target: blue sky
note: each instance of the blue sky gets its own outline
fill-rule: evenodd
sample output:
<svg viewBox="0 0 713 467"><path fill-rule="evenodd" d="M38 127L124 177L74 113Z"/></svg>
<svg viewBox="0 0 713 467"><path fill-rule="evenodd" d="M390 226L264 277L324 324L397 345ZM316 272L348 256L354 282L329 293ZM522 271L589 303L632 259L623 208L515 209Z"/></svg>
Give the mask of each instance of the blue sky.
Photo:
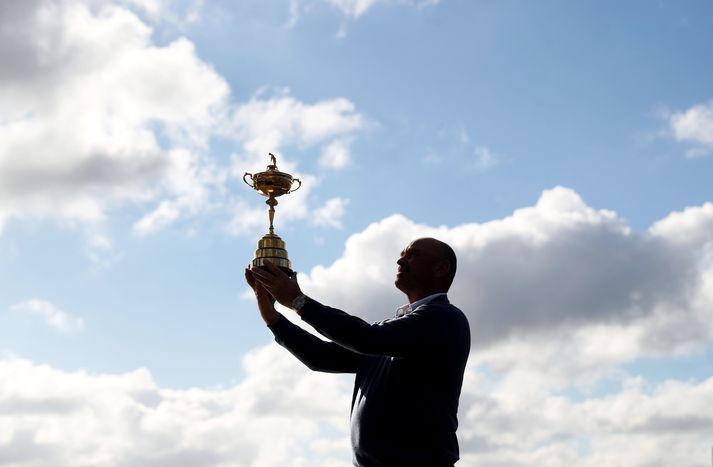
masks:
<svg viewBox="0 0 713 467"><path fill-rule="evenodd" d="M469 315L474 339L461 408L462 465L709 465L711 419L703 414L713 398L713 327L713 89L713 5L705 1L616 1L300 0L279 1L35 0L0 5L0 342L0 454L2 465L68 464L131 465L349 465L347 426L350 378L310 374L272 341L241 278L267 222L265 201L241 181L242 173L264 170L270 151L278 155L278 166L303 180L302 190L279 200L275 222L308 294L372 321L388 316L404 300L392 286L396 255L413 237L435 235L454 245L462 265L450 298ZM81 427L78 437L63 439L62 426ZM269 433L277 445L267 447L260 435ZM251 432L238 442L230 434Z"/></svg>

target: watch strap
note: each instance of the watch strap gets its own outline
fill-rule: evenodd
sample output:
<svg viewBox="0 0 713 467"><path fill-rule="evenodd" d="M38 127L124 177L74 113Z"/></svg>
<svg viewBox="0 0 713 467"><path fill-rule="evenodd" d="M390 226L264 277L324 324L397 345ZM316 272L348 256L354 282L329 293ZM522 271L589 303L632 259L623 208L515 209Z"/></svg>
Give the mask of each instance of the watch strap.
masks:
<svg viewBox="0 0 713 467"><path fill-rule="evenodd" d="M303 294L301 294L294 298L293 300L290 308L291 308L295 311L299 311L303 308L307 301L308 297Z"/></svg>

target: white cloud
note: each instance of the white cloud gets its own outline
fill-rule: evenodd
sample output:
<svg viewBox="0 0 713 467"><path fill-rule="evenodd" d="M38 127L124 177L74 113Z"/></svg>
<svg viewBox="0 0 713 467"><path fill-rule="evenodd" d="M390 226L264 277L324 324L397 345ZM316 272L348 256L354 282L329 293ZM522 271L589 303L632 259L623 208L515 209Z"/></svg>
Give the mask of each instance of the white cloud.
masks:
<svg viewBox="0 0 713 467"><path fill-rule="evenodd" d="M303 185L293 193L280 197L275 219L276 227L283 222L307 218L312 209L309 204L309 196L319 183L317 177L300 171L294 157L283 155L282 148L293 147L304 150L317 146L322 148L321 166L333 169L343 168L351 159L348 146L358 133L366 130L373 124L357 111L355 105L345 98L322 100L311 104L302 102L290 95L289 90L283 89L272 92L263 88L247 102L236 107L229 124L223 128L224 134L242 144L243 153L234 155L231 162L231 176L236 179L241 179L246 171L252 173L264 171L269 160L266 155L271 152L277 156L278 169L300 179ZM266 208L248 207L262 205L253 202L259 198L252 194L246 194L248 202L241 200L236 203L238 209L227 230L234 233L244 233L252 230L261 223L260 216L267 216ZM326 221L322 211L317 211L321 221Z"/></svg>
<svg viewBox="0 0 713 467"><path fill-rule="evenodd" d="M401 5L418 8L422 8L437 5L441 0L321 0L335 8L347 17L358 18L360 17L373 7L379 4L384 4Z"/></svg>
<svg viewBox="0 0 713 467"><path fill-rule="evenodd" d="M146 235L154 232L162 228L176 220L180 216L180 212L179 208L175 202L164 200L160 204L154 211L144 216L134 224L134 231L141 235Z"/></svg>
<svg viewBox="0 0 713 467"><path fill-rule="evenodd" d="M91 374L83 371L67 372L19 359L0 359L0 441L3 447L0 453L0 464L21 466L44 465L166 466L173 465L204 467L235 465L271 467L318 465L348 466L350 457L347 434L351 390L349 377L309 373L287 352L273 345L253 351L242 360L247 376L240 384L227 388L177 390L158 387L147 370L141 369L125 374Z"/></svg>
<svg viewBox="0 0 713 467"><path fill-rule="evenodd" d="M186 167L180 154L186 151L194 152L203 148L226 103L228 87L224 80L196 56L193 44L185 39L178 39L163 47L152 43L151 29L130 11L110 3L73 0L57 2L47 0L30 2L3 2L0 52L6 59L0 77L0 197L0 224L10 218L52 218L76 222L97 222L105 218L107 210L128 201L144 202L158 198L191 198L194 192L172 184L170 178Z"/></svg>
<svg viewBox="0 0 713 467"><path fill-rule="evenodd" d="M339 98L319 101L313 104L307 104L299 101L290 95L288 89L281 89L272 94L266 89L262 89L252 97L247 103L237 106L232 115L231 127L225 129L227 133L242 143L245 152L254 158L253 164L264 165L264 156L270 152L279 154L282 147L291 143L303 147L308 147L324 143L328 145L341 138L348 137L359 131L366 129L369 122L356 111L354 103L344 98Z"/></svg>
<svg viewBox="0 0 713 467"><path fill-rule="evenodd" d="M204 0L193 0L178 2L174 0L119 0L120 2L145 14L148 19L154 23L167 23L182 28L199 20Z"/></svg>
<svg viewBox="0 0 713 467"><path fill-rule="evenodd" d="M481 171L487 170L495 166L498 162L498 158L488 147L482 146L478 146L474 149L474 153L476 158L475 164L477 169Z"/></svg>
<svg viewBox="0 0 713 467"><path fill-rule="evenodd" d="M319 162L321 166L330 169L339 170L348 166L351 162L351 158L349 148L349 142L342 139L337 139L324 147Z"/></svg>
<svg viewBox="0 0 713 467"><path fill-rule="evenodd" d="M267 231L269 224L267 208L259 208L260 204L249 204L242 199L236 201L233 207L233 214L232 218L226 227L226 231L234 235L240 235L255 232L262 230ZM276 216L278 215L276 208Z"/></svg>
<svg viewBox="0 0 713 467"><path fill-rule="evenodd" d="M615 342L618 335L627 336L620 347L615 346L596 356L605 366L615 361L680 351L709 340L711 332L711 260L704 253L713 233L701 219L689 243L681 244L679 234L689 222L674 216L654 230L658 233L633 234L626 223L613 212L589 208L574 191L563 188L544 191L535 206L516 210L511 217L482 224L466 224L451 228L420 225L398 215L380 221L348 239L342 256L329 266L317 266L301 281L308 293L333 305L345 307L371 321L386 318L402 300L399 293L389 286L393 281L398 253L410 241L421 236L434 236L450 243L459 255L458 274L451 293L454 302L462 305L471 322L475 347L484 350L496 346L512 346L514 341L527 342L527 347L542 349L546 342L575 346L584 361L591 361L595 336L608 334ZM514 347L512 356L498 347L491 364L507 366L528 353ZM577 335L579 329L600 329L599 333ZM663 224L671 232L671 236L665 234Z"/></svg>
<svg viewBox="0 0 713 467"><path fill-rule="evenodd" d="M670 126L676 140L694 144L695 146L687 152L688 157L697 157L709 154L713 149L713 101L696 105L683 112L676 112L668 116Z"/></svg>
<svg viewBox="0 0 713 467"><path fill-rule="evenodd" d="M122 374L94 374L83 371L68 372L16 358L0 360L0 438L3 444L0 460L5 466L58 465L156 466L175 465L208 467L234 465L261 467L348 466L351 456L347 434L352 377L312 373L274 343L249 353L242 361L247 376L240 383L224 388L196 388L179 390L159 387L145 368ZM697 382L671 380L655 384L633 377L624 377L616 390L606 395L576 401L555 393L532 393L529 389L537 380L518 378L519 385L495 379L471 363L466 372L459 413L459 435L462 465L569 467L573 465L624 467L706 465L709 455L709 429L713 420L708 409L713 401L713 378Z"/></svg>
<svg viewBox="0 0 713 467"><path fill-rule="evenodd" d="M324 0L329 4L333 6L347 16L351 16L357 18L363 14L378 2L378 0Z"/></svg>
<svg viewBox="0 0 713 467"><path fill-rule="evenodd" d="M560 395L552 394L531 399L520 397L528 392L525 385L518 391L511 387L484 387L487 381L471 379L474 384L464 395L467 401L465 413L461 418L460 433L464 465L485 465L503 467L534 465L549 467L574 465L587 467L602 466L625 467L696 465L704 466L709 462L710 444L706 437L707 428L712 421L705 407L713 395L713 378L699 383L670 381L654 385L638 378L625 378L615 394L574 402Z"/></svg>
<svg viewBox="0 0 713 467"><path fill-rule="evenodd" d="M269 225L268 208L265 202L266 198L255 193L247 193L245 198L234 201L231 208L232 218L228 223L226 227L227 232L237 235L260 232L267 232ZM311 213L308 201L311 192L317 187L319 182L313 175L293 173L293 177L298 178L302 184L297 190L277 198L279 204L275 207L274 224L275 233L279 233L286 225L295 220L306 219ZM279 166L279 170L284 171L283 167ZM298 185L293 184L293 188ZM264 166L261 170L265 170Z"/></svg>
<svg viewBox="0 0 713 467"><path fill-rule="evenodd" d="M87 255L96 271L107 268L121 259L122 255L115 248L112 239L102 233L96 232L89 232L86 241L86 249Z"/></svg>
<svg viewBox="0 0 713 467"><path fill-rule="evenodd" d="M133 6L139 9L144 11L152 16L158 16L160 13L165 12L169 3L169 0L126 0L125 3Z"/></svg>
<svg viewBox="0 0 713 467"><path fill-rule="evenodd" d="M143 211L132 227L137 235L150 235L170 225L211 210L227 211L236 204L226 185L229 176L241 177L245 170L264 170L266 154L291 146L303 150L318 146L330 168L342 168L350 161L349 143L370 124L347 98L333 98L310 103L301 102L284 89L271 94L264 88L243 104L230 104L228 83L197 55L193 43L183 37L164 45L156 45L151 27L123 4L138 9L150 17L174 9L171 1L129 0L118 4L101 0L38 0L25 2L5 2L0 5L0 54L5 59L0 75L0 232L10 219L51 219L96 230L112 211L131 204ZM279 221L306 217L310 209L306 196L316 183L315 175L301 174L305 187L285 201ZM216 135L233 139L242 145L242 153L233 157L231 167L221 166L206 153L211 139ZM296 159L280 157L280 169L300 173ZM230 230L238 232L252 227L239 225L240 216L235 216ZM188 9L200 7L200 2L188 2Z"/></svg>
<svg viewBox="0 0 713 467"><path fill-rule="evenodd" d="M334 228L342 228L341 220L345 213L346 207L349 203L348 199L337 197L327 200L325 205L315 210L313 214L314 222L318 225Z"/></svg>
<svg viewBox="0 0 713 467"><path fill-rule="evenodd" d="M701 206L689 207L679 212L674 212L670 214L665 218L655 223L650 229L650 233L656 237L668 239L667 241L674 242L682 247L699 249L703 247L711 248L713 240L711 233L713 230L713 203L707 202Z"/></svg>
<svg viewBox="0 0 713 467"><path fill-rule="evenodd" d="M175 149L169 152L174 164L165 172L163 182L168 192L176 194L173 198L163 199L153 211L145 215L134 224L134 232L140 235L146 235L156 232L180 218L194 215L209 206L211 195L209 187L213 186L222 187L225 176L220 169L214 166L211 162L198 158L195 153L181 149Z"/></svg>
<svg viewBox="0 0 713 467"><path fill-rule="evenodd" d="M335 35L337 39L344 39L347 35L347 20L358 20L371 9L378 5L390 5L422 9L440 4L440 0L318 0L314 1L302 0L289 0L289 12L285 27L290 28L295 26L303 12L308 14L317 5L322 4L334 9L342 15L343 19Z"/></svg>
<svg viewBox="0 0 713 467"><path fill-rule="evenodd" d="M473 350L465 377L459 413L462 465L571 467L618 466L624 467L708 465L713 379L650 381L628 373L622 365L644 357L670 364L681 353L710 348L713 301L713 261L711 256L713 211L708 204L669 215L644 233L634 233L614 212L592 209L572 190L557 188L545 191L535 205L515 211L511 216L482 224L436 227L416 224L402 216L391 216L350 237L339 260L303 275L300 281L306 292L317 299L374 320L389 316L402 299L392 286L398 252L413 238L429 234L451 243L459 256L459 271L450 298L468 314L473 330ZM61 371L19 359L0 359L0 463L11 465L129 465L264 466L349 465L348 422L352 377L310 373L286 351L272 343L244 357L245 380L230 387L178 390L159 387L144 369L116 376Z"/></svg>
<svg viewBox="0 0 713 467"><path fill-rule="evenodd" d="M52 303L48 301L39 299L32 299L15 304L11 308L12 311L33 315L37 315L43 318L47 325L63 333L72 333L81 331L84 327L84 323L82 319L74 316L62 310Z"/></svg>
<svg viewBox="0 0 713 467"><path fill-rule="evenodd" d="M699 414L711 396L713 379L699 383L670 381L658 385L627 376L621 365L643 357L660 359L709 348L713 334L713 258L711 254L713 213L708 204L672 214L645 233L635 233L612 211L591 209L573 190L559 188L545 191L534 206L517 210L507 218L482 224L467 224L450 228L419 225L401 216L391 216L348 238L343 255L330 266L318 266L300 279L307 294L373 321L389 316L403 300L391 286L399 250L419 236L434 236L450 243L459 255L458 275L450 294L452 301L467 313L472 327L473 351L461 402L460 436L464 465L524 466L617 465L625 466L702 464L707 459L706 428L712 422ZM602 395L597 387L622 385ZM568 391L583 394L583 399L564 396ZM690 399L673 402L678 395Z"/></svg>

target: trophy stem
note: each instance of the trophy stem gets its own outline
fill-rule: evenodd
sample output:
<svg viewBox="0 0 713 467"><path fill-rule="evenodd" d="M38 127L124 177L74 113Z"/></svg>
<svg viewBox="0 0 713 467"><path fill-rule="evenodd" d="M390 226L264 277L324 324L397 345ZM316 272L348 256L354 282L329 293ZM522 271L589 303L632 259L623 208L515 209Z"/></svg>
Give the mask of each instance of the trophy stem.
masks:
<svg viewBox="0 0 713 467"><path fill-rule="evenodd" d="M274 234L274 228L273 226L275 211L274 207L278 204L278 202L271 193L267 201L266 199L266 204L268 204L270 208L269 211L269 232L270 234Z"/></svg>

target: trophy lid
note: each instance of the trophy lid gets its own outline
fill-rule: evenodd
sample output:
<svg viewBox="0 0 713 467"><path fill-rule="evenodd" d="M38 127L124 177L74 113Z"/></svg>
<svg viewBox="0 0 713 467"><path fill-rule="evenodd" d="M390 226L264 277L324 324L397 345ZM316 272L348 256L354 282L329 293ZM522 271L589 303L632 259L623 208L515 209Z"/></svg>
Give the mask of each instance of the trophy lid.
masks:
<svg viewBox="0 0 713 467"><path fill-rule="evenodd" d="M267 170L253 174L247 174L244 176L250 175L252 182L250 186L264 196L273 197L278 197L296 190L301 186L301 181L292 177L292 175L278 170L275 156L270 152L271 162L267 167ZM297 189L292 190L292 186L294 182L298 183Z"/></svg>

